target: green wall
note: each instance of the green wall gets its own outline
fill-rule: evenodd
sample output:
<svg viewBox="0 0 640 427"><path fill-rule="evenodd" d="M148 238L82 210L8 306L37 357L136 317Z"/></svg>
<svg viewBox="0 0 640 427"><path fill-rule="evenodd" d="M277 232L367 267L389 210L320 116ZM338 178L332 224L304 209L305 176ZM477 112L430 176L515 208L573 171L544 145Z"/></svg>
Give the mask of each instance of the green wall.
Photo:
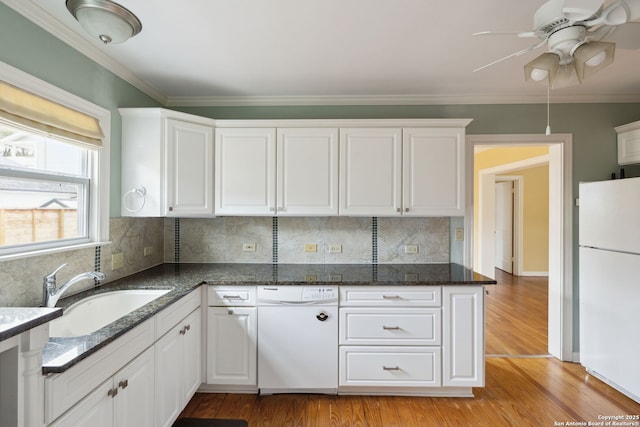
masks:
<svg viewBox="0 0 640 427"><path fill-rule="evenodd" d="M4 4L0 2L0 60L10 65L111 111L111 144L110 217L120 217L120 195L121 121L117 107L160 106L157 102L131 85L34 24Z"/></svg>

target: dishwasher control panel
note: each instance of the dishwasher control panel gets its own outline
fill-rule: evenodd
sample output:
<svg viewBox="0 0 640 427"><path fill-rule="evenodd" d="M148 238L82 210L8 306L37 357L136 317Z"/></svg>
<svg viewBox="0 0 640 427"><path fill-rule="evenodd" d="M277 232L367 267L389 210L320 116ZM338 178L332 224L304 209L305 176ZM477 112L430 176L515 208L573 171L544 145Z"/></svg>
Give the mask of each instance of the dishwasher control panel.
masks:
<svg viewBox="0 0 640 427"><path fill-rule="evenodd" d="M323 286L292 285L288 286L258 286L257 296L258 304L324 304L337 304L338 300L338 288L335 286Z"/></svg>

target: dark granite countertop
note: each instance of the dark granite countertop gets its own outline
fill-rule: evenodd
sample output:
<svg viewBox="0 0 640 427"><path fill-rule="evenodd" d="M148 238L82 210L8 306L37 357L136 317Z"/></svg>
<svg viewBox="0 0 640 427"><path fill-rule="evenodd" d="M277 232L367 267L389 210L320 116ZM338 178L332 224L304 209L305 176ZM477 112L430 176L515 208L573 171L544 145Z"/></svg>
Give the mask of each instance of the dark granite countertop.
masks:
<svg viewBox="0 0 640 427"><path fill-rule="evenodd" d="M497 282L457 264L383 264L377 265L361 264L337 264L333 265L309 264L164 264L60 300L58 305L64 308L90 295L122 289L171 289L168 293L91 334L70 338L52 337L43 351L43 374L62 372L79 362L203 284L216 285L275 285L326 284L391 286L396 285L414 286L421 285L431 286L444 285L489 285Z"/></svg>
<svg viewBox="0 0 640 427"><path fill-rule="evenodd" d="M50 321L62 315L62 310L58 308L24 307L4 307L0 309L0 341L5 340Z"/></svg>

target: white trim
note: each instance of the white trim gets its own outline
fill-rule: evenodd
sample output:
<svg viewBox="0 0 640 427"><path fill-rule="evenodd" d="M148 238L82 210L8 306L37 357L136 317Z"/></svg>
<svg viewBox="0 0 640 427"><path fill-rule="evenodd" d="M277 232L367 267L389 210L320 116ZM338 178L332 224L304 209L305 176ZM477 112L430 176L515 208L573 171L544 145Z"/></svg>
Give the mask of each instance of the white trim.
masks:
<svg viewBox="0 0 640 427"><path fill-rule="evenodd" d="M549 276L549 272L547 271L523 271L521 275L523 276L542 277L547 277Z"/></svg>
<svg viewBox="0 0 640 427"><path fill-rule="evenodd" d="M5 63L0 60L0 78L10 84L19 87L68 107L97 118L104 134L103 146L91 149L90 157L99 162L93 169L92 184L90 190L91 194L96 194L96 197L91 197L89 208L90 214L95 216L89 229L89 238L93 243L105 241L109 239L110 156L111 111L110 111L26 73ZM99 183L99 188L95 186Z"/></svg>
<svg viewBox="0 0 640 427"><path fill-rule="evenodd" d="M453 127L458 128L464 128L474 120L465 118L459 119L452 119L277 119L255 120L241 120L236 119L226 120L215 120L215 124L216 128L262 128L285 127L339 127L343 128L350 127L424 127L437 128L442 127L449 128Z"/></svg>
<svg viewBox="0 0 640 427"><path fill-rule="evenodd" d="M465 95L435 95L424 94L420 95L391 95L331 96L204 96L192 97L182 96L168 97L165 106L195 107L202 106L308 106L363 105L464 105L482 104L543 104L547 102L546 95L503 95L487 94ZM566 95L554 95L554 104L565 103L633 103L640 102L640 93L604 93L596 94L591 92L586 94Z"/></svg>
<svg viewBox="0 0 640 427"><path fill-rule="evenodd" d="M573 360L573 242L573 193L572 170L572 134L553 134L549 136L533 134L521 135L505 135L467 135L466 141L467 169L466 187L472 189L474 185L474 165L473 154L475 145L549 145L549 170L550 176L562 177L556 180L550 179L550 224L549 228L550 242L549 265L549 353L562 360L569 361ZM473 228L474 208L473 191L467 191L465 225L469 238L465 247L465 265L473 267Z"/></svg>
<svg viewBox="0 0 640 427"><path fill-rule="evenodd" d="M97 242L91 242L74 244L67 246L58 247L43 249L36 250L28 252L17 253L13 253L0 256L0 261L5 261L28 258L35 256L40 256L49 254L58 253L89 248L95 248L95 247L108 245L112 243L111 241L101 241Z"/></svg>

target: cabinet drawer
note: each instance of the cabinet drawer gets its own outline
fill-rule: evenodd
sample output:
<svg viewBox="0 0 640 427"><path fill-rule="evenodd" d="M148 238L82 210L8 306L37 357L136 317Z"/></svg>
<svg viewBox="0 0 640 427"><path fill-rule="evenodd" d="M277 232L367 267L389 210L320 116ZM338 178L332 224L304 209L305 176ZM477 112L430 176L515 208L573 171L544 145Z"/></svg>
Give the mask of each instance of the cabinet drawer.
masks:
<svg viewBox="0 0 640 427"><path fill-rule="evenodd" d="M340 344L361 345L421 345L436 346L441 344L441 308L366 308L352 307L340 309Z"/></svg>
<svg viewBox="0 0 640 427"><path fill-rule="evenodd" d="M391 286L385 287L363 286L344 286L340 288L340 306L405 306L438 307L441 305L441 287L437 286Z"/></svg>
<svg viewBox="0 0 640 427"><path fill-rule="evenodd" d="M208 293L208 306L256 306L256 286L209 286L207 291Z"/></svg>
<svg viewBox="0 0 640 427"><path fill-rule="evenodd" d="M341 346L340 351L340 386L396 386L409 387L413 386L426 387L432 386L436 387L441 385L441 355L439 347L382 347L360 346Z"/></svg>
<svg viewBox="0 0 640 427"><path fill-rule="evenodd" d="M182 298L164 310L158 313L155 318L156 324L156 341L174 326L201 305L201 301L202 297L200 287Z"/></svg>

